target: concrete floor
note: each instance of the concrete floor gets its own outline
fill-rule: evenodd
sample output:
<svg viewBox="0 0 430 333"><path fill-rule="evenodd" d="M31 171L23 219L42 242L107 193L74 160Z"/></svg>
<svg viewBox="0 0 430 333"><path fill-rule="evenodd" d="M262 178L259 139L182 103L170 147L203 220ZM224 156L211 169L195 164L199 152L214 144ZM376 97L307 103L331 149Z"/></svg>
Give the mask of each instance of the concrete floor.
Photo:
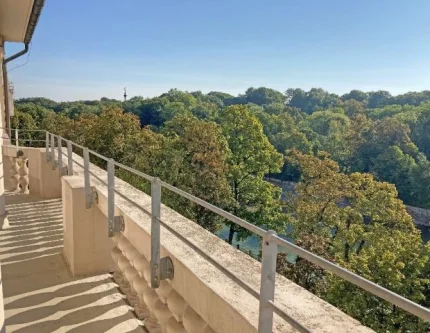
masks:
<svg viewBox="0 0 430 333"><path fill-rule="evenodd" d="M62 257L63 232L61 199L43 200L27 195L7 193L7 210L9 214L10 228L0 232L0 255L3 289L5 301L6 332L33 333L63 332L84 333L112 332L136 333L145 332L140 321L135 318L130 307L109 274L79 279L72 279Z"/></svg>

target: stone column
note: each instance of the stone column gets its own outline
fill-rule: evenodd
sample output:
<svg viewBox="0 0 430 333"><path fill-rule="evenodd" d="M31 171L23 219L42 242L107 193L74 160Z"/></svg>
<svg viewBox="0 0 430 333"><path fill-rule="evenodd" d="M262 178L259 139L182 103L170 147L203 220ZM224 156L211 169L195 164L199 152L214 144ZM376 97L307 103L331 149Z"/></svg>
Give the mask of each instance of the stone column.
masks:
<svg viewBox="0 0 430 333"><path fill-rule="evenodd" d="M0 229L8 228L9 224L5 207L4 180L4 174L3 155L4 154L0 153ZM4 86L8 83L3 82L3 73L1 65L0 68L0 78L1 82L0 93L0 109L0 151L4 150L3 149L3 139L5 132L4 128L6 123L5 119L5 107L4 90ZM4 37L0 36L0 63L2 63L4 58L4 47L3 38Z"/></svg>

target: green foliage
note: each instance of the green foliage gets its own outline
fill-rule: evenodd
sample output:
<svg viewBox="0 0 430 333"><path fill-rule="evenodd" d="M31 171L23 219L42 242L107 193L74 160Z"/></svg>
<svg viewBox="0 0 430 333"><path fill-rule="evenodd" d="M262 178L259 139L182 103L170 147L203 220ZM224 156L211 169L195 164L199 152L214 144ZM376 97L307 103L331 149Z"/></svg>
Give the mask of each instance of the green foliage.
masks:
<svg viewBox="0 0 430 333"><path fill-rule="evenodd" d="M165 124L163 132L166 138L163 149L159 151L158 160L153 172L162 179L169 183L195 195L200 198L220 207L227 207L230 203L231 193L227 178L227 158L229 153L227 143L222 134L219 126L214 123L204 121L188 115L179 115ZM204 208L176 195L167 194L167 201L170 206L183 213L210 231L215 232L220 228L221 218Z"/></svg>
<svg viewBox="0 0 430 333"><path fill-rule="evenodd" d="M282 215L280 203L280 191L271 184L263 180L264 176L269 173L279 172L282 164L282 156L271 144L263 132L263 126L255 116L251 115L246 106L229 106L221 116L221 125L223 133L228 143L231 152L228 159L228 178L233 196L233 202L228 209L236 215L246 219L255 224L264 226L270 229L281 231L285 230L285 222ZM234 234L239 231L239 237L243 237L249 233L233 224L230 224L229 243L232 243Z"/></svg>
<svg viewBox="0 0 430 333"><path fill-rule="evenodd" d="M340 102L339 97L335 94L331 94L324 90L320 88L313 88L307 92L301 89L288 89L285 94L289 106L299 108L303 111L308 114L312 114L313 112L329 108L335 106Z"/></svg>
<svg viewBox="0 0 430 333"><path fill-rule="evenodd" d="M133 141L140 131L139 119L132 114L124 113L122 109L114 108L104 110L99 117L92 114L83 114L75 121L75 128L72 134L74 141L93 150L98 152L103 155L108 156L118 161L122 161L129 148L134 145Z"/></svg>
<svg viewBox="0 0 430 333"><path fill-rule="evenodd" d="M302 172L301 182L296 187L296 195L290 205L295 237L309 249L318 250L321 255L332 260L352 271L418 303L424 303L426 299L424 294L429 282L426 268L429 264L430 244L423 244L419 232L414 226L411 218L407 213L404 205L397 197L397 191L393 185L376 181L368 174L355 173L348 175L339 172L339 166L325 156L315 157L297 152L290 157L292 162L298 164ZM401 332L412 331L425 333L429 326L395 307L365 292L342 279L326 273L308 263L300 262L294 267L287 266L286 274L305 287L315 291L324 298L352 316L360 319L363 323L380 332Z"/></svg>
<svg viewBox="0 0 430 333"><path fill-rule="evenodd" d="M253 103L259 105L268 105L273 103L277 103L282 105L284 103L285 97L282 93L273 89L262 87L257 88L249 88L245 93L244 99L248 103Z"/></svg>
<svg viewBox="0 0 430 333"><path fill-rule="evenodd" d="M369 94L359 90L351 90L350 92L341 96L341 99L344 101L348 101L353 100L359 102L366 102L366 104L369 97Z"/></svg>

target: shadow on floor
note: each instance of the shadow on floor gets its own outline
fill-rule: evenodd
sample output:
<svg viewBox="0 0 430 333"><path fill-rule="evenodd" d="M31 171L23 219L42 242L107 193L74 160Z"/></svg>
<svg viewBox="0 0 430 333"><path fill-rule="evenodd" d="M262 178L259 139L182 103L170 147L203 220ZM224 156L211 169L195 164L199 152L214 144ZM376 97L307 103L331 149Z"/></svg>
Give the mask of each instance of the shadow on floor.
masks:
<svg viewBox="0 0 430 333"><path fill-rule="evenodd" d="M6 198L7 208L9 214L10 228L0 231L0 259L2 263L2 279L4 294L6 322L6 332L35 333L62 332L84 333L113 332L139 333L145 332L140 321L136 319L127 303L109 274L77 279L71 277L62 256L63 233L62 226L62 204L60 200L44 200L20 194L8 194Z"/></svg>

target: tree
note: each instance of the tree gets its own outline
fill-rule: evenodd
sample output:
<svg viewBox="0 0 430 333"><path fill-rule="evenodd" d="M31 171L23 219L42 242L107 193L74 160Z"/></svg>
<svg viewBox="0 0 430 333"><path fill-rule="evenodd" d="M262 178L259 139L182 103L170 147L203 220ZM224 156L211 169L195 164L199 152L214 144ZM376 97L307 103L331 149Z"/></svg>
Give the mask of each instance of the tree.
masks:
<svg viewBox="0 0 430 333"><path fill-rule="evenodd" d="M278 103L283 104L286 97L280 92L273 89L262 87L256 88L250 87L245 93L244 97L247 103L253 103L259 105L266 105L274 103Z"/></svg>
<svg viewBox="0 0 430 333"><path fill-rule="evenodd" d="M368 108L375 108L382 107L388 104L391 98L391 94L387 91L380 90L380 91L373 92L369 92L368 95Z"/></svg>
<svg viewBox="0 0 430 333"><path fill-rule="evenodd" d="M91 149L96 151L101 154L119 161L123 159L129 149L134 145L133 141L140 131L139 119L134 115L128 113L124 113L122 109L116 108L111 109L105 109L100 116L89 114L82 115L75 121L75 129L73 133L73 139L78 143Z"/></svg>
<svg viewBox="0 0 430 333"><path fill-rule="evenodd" d="M328 152L330 154L331 158L340 163L343 168L347 168L351 153L350 148L345 138L350 128L350 119L344 114L328 110L326 111L319 111L315 112L304 120L301 124L301 128L309 128L311 132L317 134L313 142L317 141L318 149Z"/></svg>
<svg viewBox="0 0 430 333"><path fill-rule="evenodd" d="M425 105L425 109L421 112L417 113L417 118L416 122L412 125L412 131L411 135L412 139L423 153L430 159L430 136L428 135L430 132L430 103Z"/></svg>
<svg viewBox="0 0 430 333"><path fill-rule="evenodd" d="M404 204L397 197L397 191L393 185L376 181L370 174L355 173L348 175L339 172L339 166L324 155L316 157L296 152L291 158L293 163L297 163L301 171L301 180L296 189L296 196L290 204L294 234L298 240L310 234L324 238L330 244L328 254L338 264L401 295L419 303L425 302L424 291L429 281L426 273L430 251L430 245L422 242L419 230L415 228L411 217L407 214ZM315 272L327 286L327 291L321 296L347 313L359 319L365 324L380 332L393 331L402 331L426 332L429 326L384 301L380 300L343 280L328 274L323 280L320 271ZM307 270L304 278L310 274Z"/></svg>
<svg viewBox="0 0 430 333"><path fill-rule="evenodd" d="M354 100L358 102L366 102L368 98L368 93L358 90L351 90L350 92L341 96L341 99L344 101Z"/></svg>
<svg viewBox="0 0 430 333"><path fill-rule="evenodd" d="M22 104L31 104L40 106L46 109L48 109L55 110L55 109L58 104L58 103L52 100L46 98L40 97L34 97L30 98L22 98L14 101L14 104L20 109Z"/></svg>
<svg viewBox="0 0 430 333"><path fill-rule="evenodd" d="M310 153L312 150L312 146L311 142L307 139L305 134L295 129L290 132L281 132L273 136L274 147L280 152L286 153L291 150L298 150L304 153Z"/></svg>
<svg viewBox="0 0 430 333"><path fill-rule="evenodd" d="M313 112L336 106L340 102L339 97L335 94L331 94L324 90L320 88L313 88L307 92L306 92L301 89L288 89L285 94L286 96L286 100L289 106L300 108L303 111L308 114L312 114Z"/></svg>
<svg viewBox="0 0 430 333"><path fill-rule="evenodd" d="M362 144L356 149L355 156L360 166L359 171L370 172L373 168L374 159L379 155L386 151L390 146L398 146L403 152L415 157L419 151L410 138L410 130L408 126L395 118L384 118L372 123L360 134Z"/></svg>
<svg viewBox="0 0 430 333"><path fill-rule="evenodd" d="M16 104L16 111L21 113L30 115L32 117L36 124L36 126L38 126L46 116L49 112L53 113L53 109L44 108L46 107L30 102L28 103L20 103Z"/></svg>
<svg viewBox="0 0 430 333"><path fill-rule="evenodd" d="M277 273L282 274L292 281L305 288L314 294L319 295L324 295L327 291L326 275L324 269L300 257L295 258L294 262L288 262L286 253L279 252L277 258L277 265L276 269ZM309 251L316 255L332 260L330 252L330 242L326 237L310 234L304 235L296 241L296 245Z"/></svg>
<svg viewBox="0 0 430 333"><path fill-rule="evenodd" d="M207 120L211 121L215 121L218 119L219 115L219 108L217 104L210 102L198 102L196 106L191 109L191 113L196 117L199 119Z"/></svg>
<svg viewBox="0 0 430 333"><path fill-rule="evenodd" d="M215 123L203 121L188 115L179 115L166 123L163 133L167 139L158 157L158 161L153 172L163 180L219 207L227 207L230 202L231 194L227 178L227 169L228 145L219 128ZM218 230L222 221L219 216L196 204L192 203L187 199L174 195L168 194L168 202L171 206L204 227L213 232Z"/></svg>
<svg viewBox="0 0 430 333"><path fill-rule="evenodd" d="M342 105L343 110L344 108L344 112L349 118L353 118L364 113L364 104L353 99L345 101Z"/></svg>
<svg viewBox="0 0 430 333"><path fill-rule="evenodd" d="M223 133L228 143L231 153L228 159L228 176L233 198L233 202L228 209L235 215L247 219L252 223L283 232L285 228L285 221L282 221L282 214L279 200L281 191L263 180L264 174L278 172L282 164L282 155L277 152L264 134L262 125L255 116L251 116L246 106L229 106L221 116L221 125ZM248 234L231 222L228 241L231 245L235 233L239 231L239 237Z"/></svg>
<svg viewBox="0 0 430 333"><path fill-rule="evenodd" d="M390 146L388 149L376 157L373 164L372 171L378 179L395 184L401 198L408 204L412 204L414 200L412 196L411 190L413 190L413 183L414 181L412 177L414 170L417 166L413 157L407 154L403 153L401 149L397 146Z"/></svg>
<svg viewBox="0 0 430 333"><path fill-rule="evenodd" d="M11 129L19 129L19 137L20 145L26 145L28 140L34 139L34 132L31 132L37 129L36 123L32 116L28 113L24 113L18 110L17 110L14 115L11 119ZM12 137L11 139L15 137L15 135L12 131ZM24 139L26 141L20 141Z"/></svg>

